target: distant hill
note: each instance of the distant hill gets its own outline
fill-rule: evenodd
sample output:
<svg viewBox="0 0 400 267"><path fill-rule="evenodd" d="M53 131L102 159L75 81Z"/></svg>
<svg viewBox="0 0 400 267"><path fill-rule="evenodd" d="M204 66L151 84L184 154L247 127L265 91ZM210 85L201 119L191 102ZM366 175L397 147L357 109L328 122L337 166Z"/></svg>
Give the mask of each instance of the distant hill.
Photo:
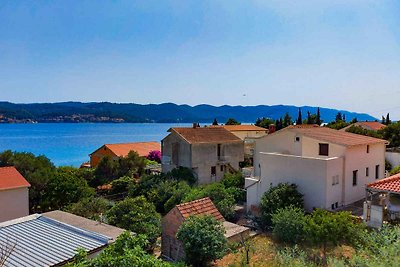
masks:
<svg viewBox="0 0 400 267"><path fill-rule="evenodd" d="M222 106L202 105L192 106L169 103L141 105L142 104L121 104L105 102L92 102L88 103L76 102L44 103L22 104L16 104L8 102L0 102L0 121L2 117L4 123L8 117L16 121L10 121L15 122L26 120L42 122L107 122L111 121L118 122L211 122L216 118L221 124L231 117L242 122L254 122L259 117L266 117L277 119L282 116L287 112L291 115L293 119L296 119L299 107L288 105L274 105L270 106L266 105L250 106L230 106L226 105ZM325 108L320 107L321 117L325 122L329 122L335 119L336 114L340 111L345 115L348 121L354 118L363 121L367 120L371 121L377 119L367 114L357 113L348 111ZM301 107L303 118L307 118L307 112L316 113L317 107L305 106Z"/></svg>

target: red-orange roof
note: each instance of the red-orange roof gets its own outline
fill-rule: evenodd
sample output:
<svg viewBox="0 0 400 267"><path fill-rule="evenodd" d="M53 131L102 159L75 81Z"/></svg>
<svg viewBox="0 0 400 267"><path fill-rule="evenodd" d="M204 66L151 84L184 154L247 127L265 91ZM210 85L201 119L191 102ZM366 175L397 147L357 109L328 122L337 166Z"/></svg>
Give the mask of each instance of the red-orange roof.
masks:
<svg viewBox="0 0 400 267"><path fill-rule="evenodd" d="M380 191L385 191L389 192L400 193L400 174L396 174L396 175L391 176L380 180L376 182L368 184L367 186L368 188Z"/></svg>
<svg viewBox="0 0 400 267"><path fill-rule="evenodd" d="M222 215L215 206L214 204L209 197L205 197L207 198L204 198L185 203L176 206L179 211L183 217L185 219L192 215L210 215L214 217L216 219L220 221L224 221L225 220Z"/></svg>
<svg viewBox="0 0 400 267"><path fill-rule="evenodd" d="M152 151L156 150L157 151L161 151L161 146L159 142L133 142L135 143L131 143L109 144L105 144L104 146L108 148L111 151L117 156L120 157L126 157L130 151L136 151L139 155L144 157L148 156L149 152Z"/></svg>
<svg viewBox="0 0 400 267"><path fill-rule="evenodd" d="M267 131L267 129L254 125L223 125L222 127L228 130L229 131L263 131L263 132Z"/></svg>
<svg viewBox="0 0 400 267"><path fill-rule="evenodd" d="M172 128L167 131L174 132L181 136L185 140L189 143L193 144L194 143L213 143L236 142L243 142L242 140L233 134L229 131L222 127L195 127L197 128L190 127L180 128Z"/></svg>
<svg viewBox="0 0 400 267"><path fill-rule="evenodd" d="M19 173L15 167L0 167L0 190L14 189L24 187L30 187L30 185L23 176Z"/></svg>
<svg viewBox="0 0 400 267"><path fill-rule="evenodd" d="M285 129L297 132L311 138L317 139L323 141L329 142L345 146L352 146L372 144L379 143L387 143L387 141L382 139L361 135L351 133L343 131L340 131L326 127L321 127L317 125L293 125L286 127ZM280 131L275 132L279 133Z"/></svg>

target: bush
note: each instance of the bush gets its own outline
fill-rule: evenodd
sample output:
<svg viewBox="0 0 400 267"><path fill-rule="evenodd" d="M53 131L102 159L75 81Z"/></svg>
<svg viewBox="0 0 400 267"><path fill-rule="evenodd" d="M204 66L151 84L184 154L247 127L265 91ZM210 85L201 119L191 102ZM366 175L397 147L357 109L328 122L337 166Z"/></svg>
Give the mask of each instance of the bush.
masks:
<svg viewBox="0 0 400 267"><path fill-rule="evenodd" d="M112 206L112 204L107 200L103 198L95 197L97 198L87 198L83 199L76 203L72 204L66 209L67 211L77 215L80 216L90 219L97 220L101 220L100 216L101 214L105 214Z"/></svg>
<svg viewBox="0 0 400 267"><path fill-rule="evenodd" d="M161 216L157 213L153 204L148 202L143 195L135 198L127 198L119 202L106 213L107 218L109 223L116 226L127 230L132 231L138 234L143 234L147 236L151 249L155 244L157 239L161 232Z"/></svg>
<svg viewBox="0 0 400 267"><path fill-rule="evenodd" d="M276 213L272 214L273 233L280 241L288 243L299 243L304 237L304 227L306 218L303 210L296 207L290 206L282 209L278 209Z"/></svg>
<svg viewBox="0 0 400 267"><path fill-rule="evenodd" d="M179 181L186 181L189 185L193 185L197 183L197 179L194 175L193 171L191 169L184 167L180 167L176 168L166 174L165 175L165 179L171 179Z"/></svg>
<svg viewBox="0 0 400 267"><path fill-rule="evenodd" d="M217 221L213 216L191 216L185 220L178 230L177 235L177 239L182 242L186 255L186 261L194 266L203 266L212 261L223 257L227 248L227 241L225 235L224 237L225 229L221 222Z"/></svg>
<svg viewBox="0 0 400 267"><path fill-rule="evenodd" d="M399 165L395 167L391 170L390 175L394 175L400 173L400 165Z"/></svg>
<svg viewBox="0 0 400 267"><path fill-rule="evenodd" d="M158 163L161 163L161 152L157 150L153 150L155 151L150 151L147 157L148 160L154 161Z"/></svg>
<svg viewBox="0 0 400 267"><path fill-rule="evenodd" d="M127 176L123 176L111 182L111 194L116 194L127 193L129 189L130 188L135 186L135 180L131 177Z"/></svg>
<svg viewBox="0 0 400 267"><path fill-rule="evenodd" d="M280 209L290 206L296 207L302 209L304 205L303 197L304 196L297 191L297 185L285 183L281 183L274 187L272 187L262 196L260 204L261 216L261 223L265 226L270 226L272 222L271 220L272 214L276 212Z"/></svg>

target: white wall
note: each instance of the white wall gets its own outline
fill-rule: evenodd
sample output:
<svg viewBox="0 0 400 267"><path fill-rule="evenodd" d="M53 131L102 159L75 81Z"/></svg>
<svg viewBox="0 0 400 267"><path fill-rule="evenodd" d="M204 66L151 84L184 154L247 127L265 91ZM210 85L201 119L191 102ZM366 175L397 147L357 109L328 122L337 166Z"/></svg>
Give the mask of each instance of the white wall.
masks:
<svg viewBox="0 0 400 267"><path fill-rule="evenodd" d="M229 131L232 133L236 136L243 140L247 138L258 138L267 135L266 130L264 131Z"/></svg>
<svg viewBox="0 0 400 267"><path fill-rule="evenodd" d="M28 194L29 192L27 187L20 188L5 190L0 190L0 223L5 221L14 219L29 215L29 198Z"/></svg>
<svg viewBox="0 0 400 267"><path fill-rule="evenodd" d="M370 144L369 153L367 153L367 145L354 146L347 149L345 157L345 181L344 185L345 197L344 202L346 206L365 197L365 185L376 181L375 176L375 166L380 164L379 171L379 180L385 177L385 144ZM358 179L357 186L353 186L353 171L358 169ZM369 167L369 177L366 176L366 168Z"/></svg>
<svg viewBox="0 0 400 267"><path fill-rule="evenodd" d="M399 165L400 165L400 153L398 152L388 152L388 150L385 154L385 156L388 161L393 166L391 167L395 167Z"/></svg>
<svg viewBox="0 0 400 267"><path fill-rule="evenodd" d="M313 158L273 153L259 153L261 169L260 176L260 181L247 189L247 208L250 209L251 205L258 205L263 193L267 191L271 186L275 186L280 183L295 183L298 187L299 192L304 193L305 207L308 211L316 207L330 209L332 203L341 202L341 190L339 186L332 187L331 177L335 175L341 175L343 160L342 158L331 158L327 159ZM254 179L247 179L246 186L254 183Z"/></svg>

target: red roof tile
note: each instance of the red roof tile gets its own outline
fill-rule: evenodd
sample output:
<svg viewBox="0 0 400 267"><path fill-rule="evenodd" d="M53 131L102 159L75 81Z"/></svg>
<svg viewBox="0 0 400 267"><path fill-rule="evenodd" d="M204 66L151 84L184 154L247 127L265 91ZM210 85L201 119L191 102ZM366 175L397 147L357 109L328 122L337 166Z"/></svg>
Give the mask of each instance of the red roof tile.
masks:
<svg viewBox="0 0 400 267"><path fill-rule="evenodd" d="M266 132L267 130L267 129L254 125L223 125L222 127L228 130L229 131L261 131Z"/></svg>
<svg viewBox="0 0 400 267"><path fill-rule="evenodd" d="M209 197L205 197L207 198L204 198L185 203L176 206L179 211L182 215L184 219L185 219L192 215L210 215L214 217L218 220L220 221L224 221L225 220L214 204Z"/></svg>
<svg viewBox="0 0 400 267"><path fill-rule="evenodd" d="M235 142L243 142L242 140L227 130L222 127L199 127L195 128L191 127L182 128L173 128L169 129L169 132L174 132L179 135L189 143L214 143Z"/></svg>
<svg viewBox="0 0 400 267"><path fill-rule="evenodd" d="M323 141L329 142L345 146L353 146L370 144L379 143L387 143L387 141L382 139L375 138L367 136L355 134L343 131L340 131L326 127L320 127L317 125L300 125L294 126L292 125L282 130L289 130L294 131L309 137ZM275 132L279 133L280 131Z"/></svg>
<svg viewBox="0 0 400 267"><path fill-rule="evenodd" d="M368 188L380 191L387 191L396 193L400 193L400 174L396 174L396 175L391 176L380 180L376 182L368 184L367 186Z"/></svg>
<svg viewBox="0 0 400 267"><path fill-rule="evenodd" d="M117 156L120 157L126 157L130 151L136 151L139 155L144 157L148 156L149 152L154 150L161 151L161 146L159 142L133 142L135 143L131 143L109 144L105 144L104 146L108 148L111 151Z"/></svg>
<svg viewBox="0 0 400 267"><path fill-rule="evenodd" d="M17 188L26 187L30 187L30 185L22 175L17 171L15 167L0 167L0 190L14 189Z"/></svg>

